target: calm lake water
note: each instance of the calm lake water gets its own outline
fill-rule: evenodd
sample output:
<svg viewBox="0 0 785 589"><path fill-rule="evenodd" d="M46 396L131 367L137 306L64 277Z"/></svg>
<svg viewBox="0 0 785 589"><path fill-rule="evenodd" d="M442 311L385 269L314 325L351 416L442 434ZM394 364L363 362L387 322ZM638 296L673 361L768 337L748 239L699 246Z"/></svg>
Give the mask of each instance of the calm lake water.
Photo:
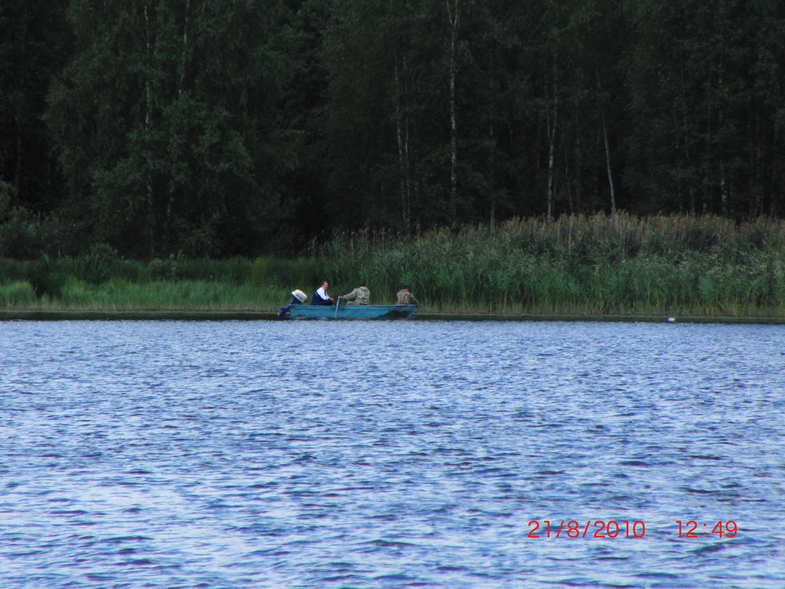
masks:
<svg viewBox="0 0 785 589"><path fill-rule="evenodd" d="M251 322L0 322L0 587L326 587L784 587L785 577L785 326L573 323L255 321Z"/></svg>

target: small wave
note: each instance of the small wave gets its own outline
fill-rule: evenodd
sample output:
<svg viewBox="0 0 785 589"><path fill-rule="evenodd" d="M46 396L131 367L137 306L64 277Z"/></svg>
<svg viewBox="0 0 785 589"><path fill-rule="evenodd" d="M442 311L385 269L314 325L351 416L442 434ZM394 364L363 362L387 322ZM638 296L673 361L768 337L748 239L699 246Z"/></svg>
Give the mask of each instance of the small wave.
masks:
<svg viewBox="0 0 785 589"><path fill-rule="evenodd" d="M725 543L715 543L700 547L689 552L695 555L708 554L718 552L726 549Z"/></svg>

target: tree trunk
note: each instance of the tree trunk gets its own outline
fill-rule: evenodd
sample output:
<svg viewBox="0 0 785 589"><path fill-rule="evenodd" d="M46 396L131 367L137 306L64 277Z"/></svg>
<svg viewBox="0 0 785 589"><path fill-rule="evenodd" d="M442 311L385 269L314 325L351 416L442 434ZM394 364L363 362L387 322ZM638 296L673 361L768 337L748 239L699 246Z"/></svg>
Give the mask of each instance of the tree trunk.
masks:
<svg viewBox="0 0 785 589"><path fill-rule="evenodd" d="M454 5L450 6L450 0L446 0L446 4L450 29L449 76L449 100L450 124L450 221L454 226L457 222L457 137L455 88L456 84L456 49L460 15L460 0L452 0Z"/></svg>
<svg viewBox="0 0 785 589"><path fill-rule="evenodd" d="M546 208L546 218L549 222L553 220L554 182L555 143L559 105L558 99L557 78L558 71L557 66L558 57L556 52L554 52L553 75L553 96L552 113L551 110L550 99L548 96L548 82L546 77L546 97L548 105L546 109L546 121L548 141L548 162Z"/></svg>
<svg viewBox="0 0 785 589"><path fill-rule="evenodd" d="M148 243L149 255L151 260L155 258L155 190L153 176L151 166L151 162L148 161L146 175L146 190L148 214ZM149 138L152 134L152 91L150 79L148 74L145 84L145 127ZM153 54L153 49L152 34L150 28L150 20L148 6L144 5L146 59L148 68L152 68Z"/></svg>
<svg viewBox="0 0 785 589"><path fill-rule="evenodd" d="M489 89L488 112L488 138L489 160L488 174L489 176L489 192L490 208L489 223L491 234L494 234L495 220L495 202L496 198L495 187L495 167L494 122L494 110L493 108L495 95L494 74L494 65L493 54L491 50L489 57Z"/></svg>
<svg viewBox="0 0 785 589"><path fill-rule="evenodd" d="M399 164L399 175L401 210L402 220L405 234L411 234L410 219L411 186L410 177L410 166L408 146L409 135L408 130L408 114L404 116L401 108L402 97L401 80L400 82L398 57L396 55L394 72L396 92L396 130ZM406 56L404 51L401 65L405 81L407 71Z"/></svg>
<svg viewBox="0 0 785 589"><path fill-rule="evenodd" d="M610 158L609 144L604 113L604 111L601 116L602 127L606 160L606 168L610 197L610 205L611 215L616 215L616 204L614 183L612 173Z"/></svg>
<svg viewBox="0 0 785 589"><path fill-rule="evenodd" d="M19 204L22 198L23 171L24 167L23 162L24 142L23 137L25 130L24 120L26 115L25 111L27 90L26 87L26 69L23 74L19 76L17 96L13 99L16 104L15 112L16 134L16 152L14 176L12 191L12 200L14 197ZM29 17L28 2L23 3L23 24L19 42L20 49L19 56L20 63L24 63L26 59L27 39Z"/></svg>
<svg viewBox="0 0 785 589"><path fill-rule="evenodd" d="M171 245L171 227L177 187L176 170L176 166L178 162L178 154L174 152L171 165L169 191L164 226L164 236L162 250L164 256L169 256ZM182 97L184 91L187 59L189 23L190 21L190 6L191 0L186 0L183 27L183 33L180 66L180 72L178 84L178 97Z"/></svg>
<svg viewBox="0 0 785 589"><path fill-rule="evenodd" d="M553 220L553 212L554 172L555 150L556 121L557 122L558 109L554 107L553 117L551 118L549 113L547 122L548 126L549 154L548 159L547 188L547 209L546 218L549 222Z"/></svg>
<svg viewBox="0 0 785 589"><path fill-rule="evenodd" d="M616 215L616 205L615 192L610 159L610 154L608 137L603 105L601 105L601 121L604 145L606 164L606 172L609 186L610 200L610 207L611 215ZM601 95L602 92L600 80L599 71L596 71L597 83L598 90ZM600 101L602 98L600 95Z"/></svg>
<svg viewBox="0 0 785 589"><path fill-rule="evenodd" d="M776 165L771 165L771 184L773 188L770 200L769 215L772 219L777 216L779 209L778 205L782 197L782 184L780 180L780 166ZM778 162L779 151L778 147L779 133L778 125L774 125L773 132L773 140L771 144L772 153L771 158L771 162Z"/></svg>

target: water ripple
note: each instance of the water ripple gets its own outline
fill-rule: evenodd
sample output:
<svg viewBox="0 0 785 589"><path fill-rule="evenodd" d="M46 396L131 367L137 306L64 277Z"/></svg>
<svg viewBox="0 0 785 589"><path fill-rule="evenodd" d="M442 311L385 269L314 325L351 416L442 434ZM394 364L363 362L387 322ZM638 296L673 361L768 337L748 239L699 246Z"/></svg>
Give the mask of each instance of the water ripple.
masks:
<svg viewBox="0 0 785 589"><path fill-rule="evenodd" d="M288 322L12 322L0 323L0 587L492 587L580 586L603 587L781 587L785 584L782 515L785 504L785 373L782 369L784 334L782 327L670 324L391 322ZM717 521L737 523L735 538L711 532ZM685 529L694 521L697 538L678 537L678 520Z"/></svg>

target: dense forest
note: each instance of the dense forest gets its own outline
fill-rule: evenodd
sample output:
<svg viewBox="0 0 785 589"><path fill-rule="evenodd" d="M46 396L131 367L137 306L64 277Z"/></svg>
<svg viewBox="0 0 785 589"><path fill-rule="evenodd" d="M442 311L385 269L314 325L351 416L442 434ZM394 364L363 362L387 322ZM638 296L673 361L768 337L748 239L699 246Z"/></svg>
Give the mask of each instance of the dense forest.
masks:
<svg viewBox="0 0 785 589"><path fill-rule="evenodd" d="M412 236L436 227L494 226L511 218L627 213L634 215L709 214L741 220L785 215L785 2L768 0L190 0L4 0L0 5L0 256L19 259L98 252L139 259L304 254L339 232L366 230Z"/></svg>

